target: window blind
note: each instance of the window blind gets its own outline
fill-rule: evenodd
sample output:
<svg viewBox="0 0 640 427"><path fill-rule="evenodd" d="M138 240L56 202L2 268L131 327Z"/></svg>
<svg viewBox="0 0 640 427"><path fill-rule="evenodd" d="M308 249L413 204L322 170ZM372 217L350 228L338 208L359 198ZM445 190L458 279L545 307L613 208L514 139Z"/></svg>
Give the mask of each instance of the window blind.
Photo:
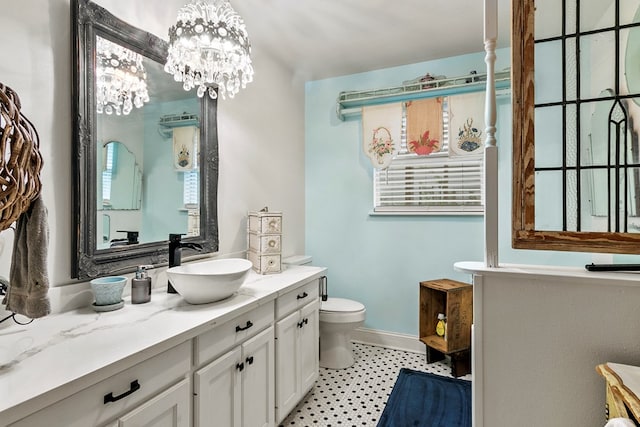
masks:
<svg viewBox="0 0 640 427"><path fill-rule="evenodd" d="M449 156L448 152L449 136L449 121L445 97L443 112L443 146L441 151L427 156L417 156L407 150L406 123L406 110L403 115L400 152L387 169L374 171L374 213L413 214L438 214L445 215L484 214L483 193L483 155Z"/></svg>
<svg viewBox="0 0 640 427"><path fill-rule="evenodd" d="M112 181L115 167L115 154L114 152L116 145L115 143L109 143L105 145L106 150L104 170L102 172L102 197L103 201L109 201L110 199L112 185Z"/></svg>
<svg viewBox="0 0 640 427"><path fill-rule="evenodd" d="M197 206L199 202L199 189L198 185L199 177L198 171L195 170L193 171L184 172L183 202L186 207L193 206Z"/></svg>

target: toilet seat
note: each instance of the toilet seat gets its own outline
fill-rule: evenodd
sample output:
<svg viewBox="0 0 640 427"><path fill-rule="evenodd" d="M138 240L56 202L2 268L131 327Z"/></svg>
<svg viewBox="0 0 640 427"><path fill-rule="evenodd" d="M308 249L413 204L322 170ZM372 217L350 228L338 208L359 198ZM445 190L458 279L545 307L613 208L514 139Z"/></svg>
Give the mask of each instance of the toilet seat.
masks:
<svg viewBox="0 0 640 427"><path fill-rule="evenodd" d="M356 301L342 298L329 298L325 301L322 301L320 311L320 321L330 323L352 323L364 321L366 311L364 305Z"/></svg>
<svg viewBox="0 0 640 427"><path fill-rule="evenodd" d="M320 310L327 312L354 312L364 310L365 308L363 304L356 301L351 300L343 298L327 298L327 300L321 302L321 306Z"/></svg>

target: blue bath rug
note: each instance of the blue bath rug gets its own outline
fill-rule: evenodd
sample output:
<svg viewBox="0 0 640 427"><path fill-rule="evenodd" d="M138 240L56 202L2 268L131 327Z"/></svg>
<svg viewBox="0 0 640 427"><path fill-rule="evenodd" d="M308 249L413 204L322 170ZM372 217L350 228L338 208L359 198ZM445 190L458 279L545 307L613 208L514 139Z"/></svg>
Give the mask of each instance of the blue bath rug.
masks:
<svg viewBox="0 0 640 427"><path fill-rule="evenodd" d="M471 381L445 377L428 373L402 368L383 411L377 427L471 427Z"/></svg>

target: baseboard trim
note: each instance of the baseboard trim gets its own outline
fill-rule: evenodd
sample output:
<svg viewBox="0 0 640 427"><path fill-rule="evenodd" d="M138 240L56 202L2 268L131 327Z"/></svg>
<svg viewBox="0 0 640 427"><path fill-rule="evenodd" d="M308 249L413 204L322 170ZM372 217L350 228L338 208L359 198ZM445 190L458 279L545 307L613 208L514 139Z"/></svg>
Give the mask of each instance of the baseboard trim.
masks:
<svg viewBox="0 0 640 427"><path fill-rule="evenodd" d="M372 329L366 328L357 328L352 335L352 340L355 342L379 346L387 348L401 350L415 353L426 354L426 349L424 344L415 336L406 334L396 333Z"/></svg>

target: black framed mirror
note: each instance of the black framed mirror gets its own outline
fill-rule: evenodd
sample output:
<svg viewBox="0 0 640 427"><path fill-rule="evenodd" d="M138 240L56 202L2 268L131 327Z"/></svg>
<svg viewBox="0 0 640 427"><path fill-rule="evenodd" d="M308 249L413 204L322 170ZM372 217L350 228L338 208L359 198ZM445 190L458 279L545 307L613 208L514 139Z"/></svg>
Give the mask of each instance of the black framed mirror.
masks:
<svg viewBox="0 0 640 427"><path fill-rule="evenodd" d="M206 97L199 99L194 92L186 92L163 69L167 54L167 42L154 35L128 24L90 0L72 0L73 80L72 84L73 126L73 221L72 278L88 279L102 275L134 271L136 266L143 264L161 265L168 262L168 237L170 233L182 233L185 241L201 244L203 254L218 251L217 196L218 162L217 127L217 101ZM135 57L138 65L135 71L142 76L148 91L148 101L132 102L142 105L111 109L102 103L104 93L97 89L104 76L98 70L104 60L100 52L105 42ZM115 177L118 157L105 149L109 140L117 140L133 155L135 164L140 168L141 183L126 191L141 202L114 208L109 191L120 191L121 184L109 186L111 173ZM101 103L98 109L99 92Z"/></svg>

